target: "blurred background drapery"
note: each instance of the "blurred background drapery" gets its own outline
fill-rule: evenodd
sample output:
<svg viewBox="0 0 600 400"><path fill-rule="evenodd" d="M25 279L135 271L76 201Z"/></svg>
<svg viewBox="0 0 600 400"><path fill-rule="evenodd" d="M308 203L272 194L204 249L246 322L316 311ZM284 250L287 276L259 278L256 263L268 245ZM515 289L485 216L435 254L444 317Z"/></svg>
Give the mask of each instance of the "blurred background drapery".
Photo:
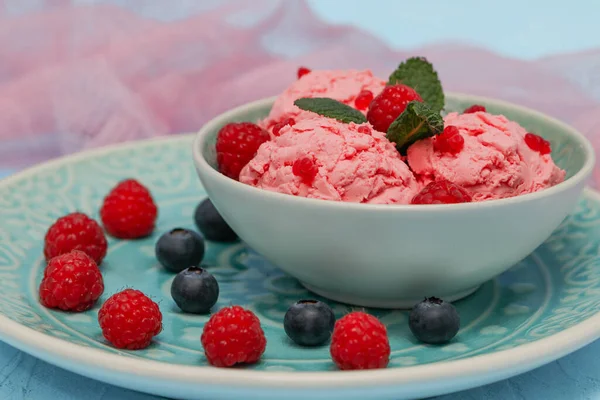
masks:
<svg viewBox="0 0 600 400"><path fill-rule="evenodd" d="M426 56L435 64L446 90L496 97L538 109L573 125L589 137L597 148L600 144L600 50L530 58L514 58L470 45L447 42L399 51L376 36L355 27L329 24L320 18L305 0L95 0L0 0L0 168L18 169L54 157L84 149L122 141L195 131L210 118L231 107L265 96L275 95L295 79L296 70L301 64L311 68L369 68L384 78L404 58L414 55ZM600 172L596 171L595 180L600 180Z"/></svg>

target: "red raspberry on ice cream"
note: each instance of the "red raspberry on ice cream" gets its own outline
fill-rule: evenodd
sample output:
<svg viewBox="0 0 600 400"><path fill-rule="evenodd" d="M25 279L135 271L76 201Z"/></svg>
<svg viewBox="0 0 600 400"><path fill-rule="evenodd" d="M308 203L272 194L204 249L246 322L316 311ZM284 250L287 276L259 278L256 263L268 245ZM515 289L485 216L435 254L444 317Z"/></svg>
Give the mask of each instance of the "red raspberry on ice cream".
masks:
<svg viewBox="0 0 600 400"><path fill-rule="evenodd" d="M255 124L247 122L230 123L222 127L218 134L216 143L217 161L219 169L223 174L233 179L238 180L241 169L253 158L261 144L269 140L269 136L267 132Z"/></svg>
<svg viewBox="0 0 600 400"><path fill-rule="evenodd" d="M409 102L414 101L423 102L422 98L415 90L408 86L400 84L385 87L382 92L371 101L367 115L367 119L375 129L381 132L387 132L390 125L406 108Z"/></svg>

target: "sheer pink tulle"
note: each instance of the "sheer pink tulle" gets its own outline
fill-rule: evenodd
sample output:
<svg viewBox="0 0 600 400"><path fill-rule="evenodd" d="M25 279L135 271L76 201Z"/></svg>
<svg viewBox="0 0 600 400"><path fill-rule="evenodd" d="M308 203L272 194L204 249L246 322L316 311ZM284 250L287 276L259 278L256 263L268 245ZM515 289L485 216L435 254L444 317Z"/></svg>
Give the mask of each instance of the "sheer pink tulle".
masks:
<svg viewBox="0 0 600 400"><path fill-rule="evenodd" d="M563 55L531 61L508 59L483 50L462 45L446 44L405 52L396 52L365 32L349 27L335 27L318 20L302 0L228 0L203 2L206 10L193 12L187 17L164 22L115 5L73 5L84 1L36 0L38 9L26 10L29 1L0 1L0 61L0 167L21 167L66 153L116 142L197 130L208 119L233 106L280 92L294 79L299 64L315 68L369 68L384 77L406 56L425 55L436 65L446 90L496 97L538 109L574 125L600 147L600 88L600 52ZM14 11L8 4L20 4L20 9ZM600 181L600 172L596 170L596 180Z"/></svg>

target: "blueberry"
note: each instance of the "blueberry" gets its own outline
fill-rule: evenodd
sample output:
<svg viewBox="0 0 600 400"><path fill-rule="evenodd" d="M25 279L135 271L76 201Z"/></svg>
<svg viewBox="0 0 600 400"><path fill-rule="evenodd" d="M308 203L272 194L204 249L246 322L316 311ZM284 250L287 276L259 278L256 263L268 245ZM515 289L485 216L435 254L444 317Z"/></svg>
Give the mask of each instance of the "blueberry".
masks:
<svg viewBox="0 0 600 400"><path fill-rule="evenodd" d="M190 267L178 273L171 285L171 296L179 308L183 311L188 313L203 314L208 313L217 301L219 294L219 286L214 276L204 269L200 267Z"/></svg>
<svg viewBox="0 0 600 400"><path fill-rule="evenodd" d="M238 236L225 221L214 206L211 200L207 198L198 205L195 211L194 218L197 226L207 240L221 242L232 242L237 240Z"/></svg>
<svg viewBox="0 0 600 400"><path fill-rule="evenodd" d="M329 340L335 323L335 317L330 307L322 302L314 300L301 300L291 306L286 313L284 319L284 328L286 333L296 344L304 346L315 346L320 345Z"/></svg>
<svg viewBox="0 0 600 400"><path fill-rule="evenodd" d="M191 266L199 266L204 256L205 250L205 246L204 241L201 235L194 231L182 228L175 228L170 231L165 233L160 237L155 246L155 251L158 261L168 270L174 272L179 272Z"/></svg>
<svg viewBox="0 0 600 400"><path fill-rule="evenodd" d="M417 339L425 343L432 344L441 344L450 341L457 333L460 327L460 317L457 311L453 305L440 299L434 297L430 297L415 305L412 310L409 317L409 325L410 329Z"/></svg>

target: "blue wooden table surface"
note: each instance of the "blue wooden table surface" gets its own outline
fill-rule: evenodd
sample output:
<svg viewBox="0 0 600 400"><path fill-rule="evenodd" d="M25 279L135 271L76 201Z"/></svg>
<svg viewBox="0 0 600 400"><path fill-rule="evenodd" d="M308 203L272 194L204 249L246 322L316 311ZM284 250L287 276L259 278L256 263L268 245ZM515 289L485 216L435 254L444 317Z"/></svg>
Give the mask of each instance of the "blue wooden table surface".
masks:
<svg viewBox="0 0 600 400"><path fill-rule="evenodd" d="M498 2L475 0L440 0L422 1L388 0L366 2L362 0L309 0L312 7L322 18L333 23L354 23L396 47L410 48L445 40L468 41L512 57L527 59L553 54L600 47L600 29L596 19L600 13L600 2L588 0L572 0L568 2L553 0L505 0ZM445 400L515 400L519 399L570 400L600 399L600 342L596 342L577 352L526 374L486 386L437 398ZM159 398L117 388L59 369L0 342L0 399L21 400L100 400L155 400ZM0 178L14 172L0 169ZM128 3L127 0L115 0L116 3ZM437 11L431 11L434 5Z"/></svg>

